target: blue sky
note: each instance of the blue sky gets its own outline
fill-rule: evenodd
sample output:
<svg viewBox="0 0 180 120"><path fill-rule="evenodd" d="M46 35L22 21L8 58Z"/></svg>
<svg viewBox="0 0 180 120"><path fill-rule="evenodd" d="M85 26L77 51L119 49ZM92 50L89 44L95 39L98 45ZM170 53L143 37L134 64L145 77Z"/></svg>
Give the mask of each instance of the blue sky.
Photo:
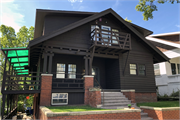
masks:
<svg viewBox="0 0 180 120"><path fill-rule="evenodd" d="M180 4L175 3L175 4L166 3L164 4L157 4L158 9L159 10L153 13L154 18L149 20L150 21L144 21L143 18L142 13L135 10L135 6L137 5L139 0L0 0L0 24L4 24L8 26L12 26L18 33L19 28L25 25L25 26L29 27L35 25L35 19L36 9L40 9L61 10L79 11L100 12L106 9L111 8L118 13L121 17L125 19L126 17L130 20L132 20L132 23L136 24L152 31L156 34L180 31Z"/></svg>

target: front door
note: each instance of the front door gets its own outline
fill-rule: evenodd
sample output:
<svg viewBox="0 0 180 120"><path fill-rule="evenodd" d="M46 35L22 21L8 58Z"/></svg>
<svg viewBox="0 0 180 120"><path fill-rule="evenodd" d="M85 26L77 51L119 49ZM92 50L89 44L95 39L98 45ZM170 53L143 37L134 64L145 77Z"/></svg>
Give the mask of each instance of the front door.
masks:
<svg viewBox="0 0 180 120"><path fill-rule="evenodd" d="M99 71L98 67L92 67L92 74L94 77L94 87L95 87L99 86L100 82L99 75ZM99 83L99 84L98 85L98 83Z"/></svg>

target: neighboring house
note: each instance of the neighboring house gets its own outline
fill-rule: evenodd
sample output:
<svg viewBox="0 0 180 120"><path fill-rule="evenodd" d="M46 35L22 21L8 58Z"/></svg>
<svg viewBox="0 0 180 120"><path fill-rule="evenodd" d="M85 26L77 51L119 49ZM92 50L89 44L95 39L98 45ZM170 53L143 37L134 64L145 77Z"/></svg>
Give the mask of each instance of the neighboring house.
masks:
<svg viewBox="0 0 180 120"><path fill-rule="evenodd" d="M2 90L3 96L3 100L4 102L7 96L22 94L35 94L34 99L34 105L35 115L38 116L38 112L39 106L63 105L88 104L88 87L93 85L88 81L94 80L94 86L101 86L102 89L106 91L119 91L124 90L129 91L135 90L135 96L133 96L136 102L148 102L157 101L155 80L153 64L164 62L169 60L163 53L148 41L144 38L153 32L131 23L127 22L111 9L106 10L98 13L92 12L79 12L69 11L47 10L43 10L37 9L36 14L34 40L30 41L28 48L6 49L2 49L2 53L6 56L6 61L9 62L13 69L13 74L5 71ZM31 81L24 79L18 80L25 83L19 86L29 86L22 89L10 88L15 85L11 83L10 77L32 77ZM41 79L41 84L39 84L40 81L39 76ZM25 84L26 82L30 82L30 84ZM14 83L18 86L17 82ZM8 84L6 80L10 82Z"/></svg>
<svg viewBox="0 0 180 120"><path fill-rule="evenodd" d="M172 93L177 91L180 90L180 32L171 32L173 33L168 33L152 35L151 35L145 38L150 41L169 58L170 58L169 62L163 62L156 64L154 64L155 75L156 81L156 86L158 87L158 91L160 95L165 95L163 94L171 95Z"/></svg>

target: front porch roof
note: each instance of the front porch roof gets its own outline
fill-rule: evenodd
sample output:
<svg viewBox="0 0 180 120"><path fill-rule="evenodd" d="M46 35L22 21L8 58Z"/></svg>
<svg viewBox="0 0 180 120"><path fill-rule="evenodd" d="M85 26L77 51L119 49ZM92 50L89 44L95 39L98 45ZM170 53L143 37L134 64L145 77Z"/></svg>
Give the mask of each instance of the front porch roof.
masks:
<svg viewBox="0 0 180 120"><path fill-rule="evenodd" d="M16 48L4 48L0 49L1 53L4 55L5 59L7 59L9 63L9 66L10 64L13 68L14 71L15 69L16 74L19 75L29 74L29 69L28 71L27 67L29 64L29 49L28 49L25 47L18 47Z"/></svg>

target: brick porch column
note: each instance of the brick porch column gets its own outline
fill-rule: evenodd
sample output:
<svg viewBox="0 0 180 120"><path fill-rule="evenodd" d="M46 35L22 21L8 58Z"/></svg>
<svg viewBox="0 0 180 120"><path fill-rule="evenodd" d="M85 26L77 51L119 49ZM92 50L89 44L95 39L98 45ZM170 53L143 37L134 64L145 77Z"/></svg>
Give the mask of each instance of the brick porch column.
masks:
<svg viewBox="0 0 180 120"><path fill-rule="evenodd" d="M40 106L50 106L51 104L51 97L52 83L52 78L53 74L41 74L42 78L41 76L41 86L40 101Z"/></svg>
<svg viewBox="0 0 180 120"><path fill-rule="evenodd" d="M89 104L92 108L93 107L97 108L99 104L100 106L101 104L101 89L97 88L90 88L89 91Z"/></svg>
<svg viewBox="0 0 180 120"><path fill-rule="evenodd" d="M135 90L121 90L122 93L130 100L131 100L132 103L136 103L135 98Z"/></svg>
<svg viewBox="0 0 180 120"><path fill-rule="evenodd" d="M84 103L85 105L89 105L89 88L92 88L94 85L94 76L90 75L85 75L84 78L84 90L85 88L84 97Z"/></svg>

